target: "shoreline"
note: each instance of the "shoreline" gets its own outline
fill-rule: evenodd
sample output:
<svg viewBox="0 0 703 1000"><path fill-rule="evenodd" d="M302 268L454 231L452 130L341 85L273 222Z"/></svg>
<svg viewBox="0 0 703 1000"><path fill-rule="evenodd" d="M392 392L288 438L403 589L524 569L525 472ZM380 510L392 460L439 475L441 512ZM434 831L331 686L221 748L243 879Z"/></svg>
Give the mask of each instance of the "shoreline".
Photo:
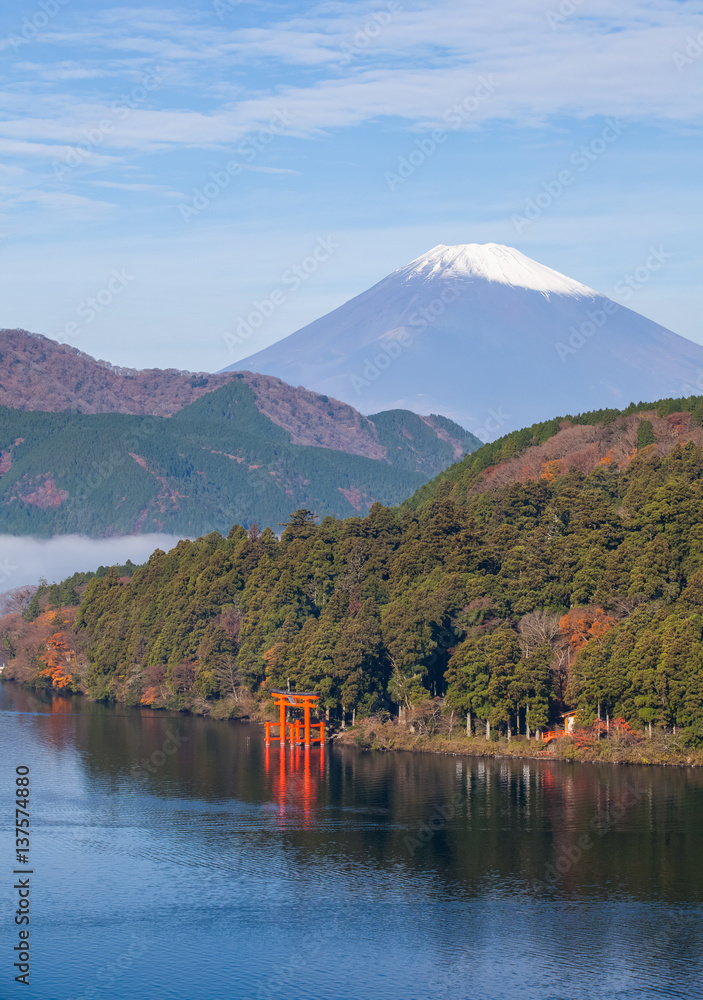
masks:
<svg viewBox="0 0 703 1000"><path fill-rule="evenodd" d="M456 735L436 734L430 735L413 733L402 723L370 717L344 729L333 729L326 742L367 751L425 753L462 757L478 757L500 759L554 760L564 762L673 767L703 767L703 749L683 748L679 736L659 731L651 738L643 738L626 745L613 739L602 739L588 747L577 747L569 736L551 743L551 750L547 750L536 740L527 741L523 735L509 740L503 737L488 741L481 737L468 737L461 729ZM267 715L261 703L248 704L250 711L238 716L222 715L194 710L194 706L181 708L127 703L119 700L101 700L79 691L60 691L52 687L39 687L0 674L0 682L11 684L28 691L42 692L51 697L81 697L92 703L113 707L121 706L211 719L216 722L235 722L263 726Z"/></svg>
<svg viewBox="0 0 703 1000"><path fill-rule="evenodd" d="M331 738L337 744L369 751L431 753L462 757L483 757L499 759L521 759L604 764L674 767L703 767L703 750L683 747L679 736L659 731L654 736L626 744L615 739L602 739L588 747L577 747L571 737L564 737L550 744L551 749L546 749L539 741L518 737L509 741L505 738L488 741L483 738L464 734L453 736L411 734L408 730L396 723L367 721L335 732Z"/></svg>

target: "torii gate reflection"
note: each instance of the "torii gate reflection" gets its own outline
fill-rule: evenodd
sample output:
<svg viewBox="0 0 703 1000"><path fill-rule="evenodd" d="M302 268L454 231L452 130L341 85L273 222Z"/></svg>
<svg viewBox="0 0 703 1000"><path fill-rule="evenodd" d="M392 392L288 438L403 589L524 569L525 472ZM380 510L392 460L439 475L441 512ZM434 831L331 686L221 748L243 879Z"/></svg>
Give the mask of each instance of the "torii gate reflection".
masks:
<svg viewBox="0 0 703 1000"><path fill-rule="evenodd" d="M312 723L310 719L311 708L318 706L319 694L311 692L294 692L274 690L270 692L280 713L280 723L265 722L265 771L268 777L271 768L270 751L272 737L278 736L279 750L279 767L273 781L273 800L278 803L281 817L285 816L286 808L302 808L305 828L309 825L310 816L316 795L318 781L313 784L312 773L311 750L312 743L319 745L319 775L324 775L325 722ZM297 719L287 722L286 714L289 707L303 709L304 721ZM288 759L286 752L286 737L288 737L289 752ZM271 732L277 728L279 733Z"/></svg>
<svg viewBox="0 0 703 1000"><path fill-rule="evenodd" d="M265 774L267 778L272 774L272 799L278 806L281 819L285 817L287 811L297 813L302 808L304 828L308 828L313 810L316 803L319 783L323 780L325 767L325 755L324 744L314 755L316 759L313 764L310 747L291 746L288 750L282 746L278 752L279 760L277 769L271 759L272 751L270 745L266 743L264 757Z"/></svg>

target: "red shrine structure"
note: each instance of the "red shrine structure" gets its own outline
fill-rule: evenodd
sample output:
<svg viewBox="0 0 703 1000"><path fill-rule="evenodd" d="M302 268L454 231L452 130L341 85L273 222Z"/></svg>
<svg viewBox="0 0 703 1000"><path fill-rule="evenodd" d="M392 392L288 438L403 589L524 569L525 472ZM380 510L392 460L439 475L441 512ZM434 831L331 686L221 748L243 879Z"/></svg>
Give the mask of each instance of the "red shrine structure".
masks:
<svg viewBox="0 0 703 1000"><path fill-rule="evenodd" d="M317 707L320 695L310 692L296 692L272 690L271 694L280 714L279 723L265 722L265 741L267 746L277 735L281 746L285 746L287 736L290 745L309 747L313 744L318 744L322 747L325 741L325 721L312 723L310 717L312 707ZM287 723L287 708L303 710L303 720L296 718Z"/></svg>

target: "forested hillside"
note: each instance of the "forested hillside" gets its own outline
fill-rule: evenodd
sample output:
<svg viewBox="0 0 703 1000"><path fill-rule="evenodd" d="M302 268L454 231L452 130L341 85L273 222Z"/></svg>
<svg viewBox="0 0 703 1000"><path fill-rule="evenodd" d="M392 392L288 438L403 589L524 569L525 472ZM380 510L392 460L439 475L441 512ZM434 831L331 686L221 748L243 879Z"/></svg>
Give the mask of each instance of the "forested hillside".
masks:
<svg viewBox="0 0 703 1000"><path fill-rule="evenodd" d="M85 414L20 411L0 408L0 532L29 535L76 533L99 535L162 531L193 536L217 529L226 533L234 522L278 527L295 507L305 505L321 515L366 513L376 500L391 504L404 500L423 483L480 442L457 425L441 417L420 417L408 411L395 411L366 418L347 405L256 376L234 374L227 385L205 395L169 418L113 413Z"/></svg>
<svg viewBox="0 0 703 1000"><path fill-rule="evenodd" d="M333 714L403 709L436 695L445 697L444 707L502 732L544 728L567 706L578 707L582 719L623 717L632 727L683 726L693 739L703 731L703 446L679 443L662 456L650 440L621 469L614 462L597 464L588 474L577 469L477 491L459 487L463 476L472 476L471 459L459 466L422 501L393 510L376 503L367 518L325 518L317 526L307 511L296 511L279 541L271 531L235 526L225 538L216 533L156 554L129 581L114 572L87 584L74 628L64 630L72 653L64 665L71 684L98 697L236 715L240 699L285 686L318 691ZM651 422L640 415L640 437L649 440ZM680 425L686 414L669 414Z"/></svg>
<svg viewBox="0 0 703 1000"><path fill-rule="evenodd" d="M1 329L0 337L0 405L8 408L57 412L100 413L108 412L168 416L205 394L231 381L232 373L196 373L171 369L155 369L139 370L115 366L86 354L67 344L62 344L41 335L18 329Z"/></svg>

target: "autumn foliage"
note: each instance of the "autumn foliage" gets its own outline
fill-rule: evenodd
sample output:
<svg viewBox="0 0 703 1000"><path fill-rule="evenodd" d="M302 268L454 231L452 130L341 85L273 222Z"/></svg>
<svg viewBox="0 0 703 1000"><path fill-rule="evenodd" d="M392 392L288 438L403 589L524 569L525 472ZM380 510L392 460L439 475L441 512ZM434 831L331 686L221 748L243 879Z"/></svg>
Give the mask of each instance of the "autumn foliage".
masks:
<svg viewBox="0 0 703 1000"><path fill-rule="evenodd" d="M143 705L151 706L160 696L160 692L158 686L149 686L143 693L140 700Z"/></svg>
<svg viewBox="0 0 703 1000"><path fill-rule="evenodd" d="M592 746L602 739L609 738L619 743L626 744L634 743L642 738L640 734L634 731L627 721L620 716L607 722L597 718L590 726L584 726L576 727L570 735L577 747L588 747Z"/></svg>
<svg viewBox="0 0 703 1000"><path fill-rule="evenodd" d="M47 639L44 653L40 655L40 661L47 665L39 671L39 676L50 680L53 687L62 688L72 686L74 679L72 669L75 662L75 653L69 642L69 635L65 632L56 632Z"/></svg>
<svg viewBox="0 0 703 1000"><path fill-rule="evenodd" d="M600 607L591 607L589 608L573 608L560 619L559 625L562 633L568 644L572 660L578 651L586 645L589 640L602 638L617 624L615 619L609 615Z"/></svg>
<svg viewBox="0 0 703 1000"><path fill-rule="evenodd" d="M236 526L224 537L214 532L165 553L159 550L125 584L118 568L88 581L72 632L63 622L45 621L38 597L23 614L0 619L0 639L8 653L5 676L34 684L39 666L60 680L74 674L75 687L97 698L226 714L243 697L265 701L270 688L317 691L332 723L389 711L394 719L439 696L452 726L460 715L463 732L527 736L554 730L568 707L584 722L604 720L577 730L572 738L605 753L644 732L648 739L668 730L691 746L703 745L703 395L689 427L700 440L660 452L669 428L666 415L650 417L658 444L623 467L617 441L630 448L637 443L636 420L622 428L632 414L568 429L570 446L598 444L590 471L570 466L552 478L538 479L539 469L561 455L543 451L536 477L491 490L477 488L481 471L491 465L500 470L533 447L534 430L478 450L397 510L374 504L368 517L314 519L306 507L289 514L282 533ZM58 640L67 631L79 660L73 668ZM554 748L554 753L575 749L567 734ZM672 430L682 421L677 410Z"/></svg>

